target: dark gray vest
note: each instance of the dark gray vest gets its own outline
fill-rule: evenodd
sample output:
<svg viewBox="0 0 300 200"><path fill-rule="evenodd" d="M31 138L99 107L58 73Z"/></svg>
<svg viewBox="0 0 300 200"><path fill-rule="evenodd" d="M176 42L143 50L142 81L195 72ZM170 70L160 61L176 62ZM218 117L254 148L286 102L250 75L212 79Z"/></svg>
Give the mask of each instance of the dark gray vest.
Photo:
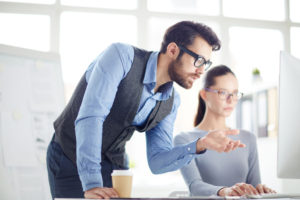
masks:
<svg viewBox="0 0 300 200"><path fill-rule="evenodd" d="M143 88L143 81L147 62L151 53L141 49L134 48L134 59L130 70L125 78L121 81L109 114L105 120L103 126L102 149L102 160L107 159L115 165L121 168L127 167L125 157L125 144L131 137L135 130L142 132L149 130L154 127L165 117L170 113L173 105L174 91L169 99L165 101L159 101L154 108L143 126L133 126L132 123L138 109ZM68 104L64 110L54 123L55 133L55 141L59 143L67 157L71 159L76 165L76 140L74 123L78 114L79 110L87 84L84 74L76 88ZM88 131L85 133L88 138Z"/></svg>

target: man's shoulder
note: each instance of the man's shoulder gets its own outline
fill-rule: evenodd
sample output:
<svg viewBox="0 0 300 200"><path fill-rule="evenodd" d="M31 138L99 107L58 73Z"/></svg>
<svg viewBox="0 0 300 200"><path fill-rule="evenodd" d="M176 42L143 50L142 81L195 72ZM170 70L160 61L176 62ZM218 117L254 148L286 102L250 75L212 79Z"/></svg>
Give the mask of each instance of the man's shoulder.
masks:
<svg viewBox="0 0 300 200"><path fill-rule="evenodd" d="M118 42L117 42L109 45L107 49L111 54L116 56L120 58L120 59L124 66L124 64L129 64L132 63L134 55L134 49L132 45L124 43ZM128 62L129 60L129 63Z"/></svg>
<svg viewBox="0 0 300 200"><path fill-rule="evenodd" d="M113 48L114 48L120 52L133 52L134 46L126 43L116 42L114 43L113 43L109 46Z"/></svg>

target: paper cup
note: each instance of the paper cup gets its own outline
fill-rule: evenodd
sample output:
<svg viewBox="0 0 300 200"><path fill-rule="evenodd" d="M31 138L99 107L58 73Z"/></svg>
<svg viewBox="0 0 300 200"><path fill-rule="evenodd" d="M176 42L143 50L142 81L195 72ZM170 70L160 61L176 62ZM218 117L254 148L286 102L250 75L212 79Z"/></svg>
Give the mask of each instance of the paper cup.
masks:
<svg viewBox="0 0 300 200"><path fill-rule="evenodd" d="M132 179L133 175L131 171L132 170L113 170L113 173L111 174L112 178L112 183L113 187L118 193L120 198L129 198L131 197L132 185Z"/></svg>

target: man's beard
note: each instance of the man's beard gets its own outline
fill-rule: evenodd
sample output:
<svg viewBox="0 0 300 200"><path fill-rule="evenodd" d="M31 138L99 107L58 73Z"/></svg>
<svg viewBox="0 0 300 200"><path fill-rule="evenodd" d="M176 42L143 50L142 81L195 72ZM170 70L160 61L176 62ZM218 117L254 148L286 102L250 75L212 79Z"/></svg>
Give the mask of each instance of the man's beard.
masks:
<svg viewBox="0 0 300 200"><path fill-rule="evenodd" d="M170 63L168 70L169 75L172 81L176 82L178 84L182 87L186 89L187 89L191 88L193 84L190 84L187 80L187 76L185 76L181 73L183 73L182 68L183 66L181 60L176 59L176 60Z"/></svg>

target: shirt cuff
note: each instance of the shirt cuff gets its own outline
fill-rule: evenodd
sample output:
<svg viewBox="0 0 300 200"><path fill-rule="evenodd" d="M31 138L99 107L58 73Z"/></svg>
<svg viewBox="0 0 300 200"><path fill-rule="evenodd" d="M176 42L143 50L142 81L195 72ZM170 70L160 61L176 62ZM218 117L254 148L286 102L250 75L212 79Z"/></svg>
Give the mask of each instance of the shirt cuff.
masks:
<svg viewBox="0 0 300 200"><path fill-rule="evenodd" d="M196 148L198 139L193 142L187 145L186 144L186 149L188 153L195 154L197 155L202 154L206 152L206 149L198 153L196 153L197 148L196 150Z"/></svg>
<svg viewBox="0 0 300 200"><path fill-rule="evenodd" d="M99 187L103 187L103 182L101 173L93 173L91 174L80 174L80 179L82 184L83 190L84 191L94 188Z"/></svg>

